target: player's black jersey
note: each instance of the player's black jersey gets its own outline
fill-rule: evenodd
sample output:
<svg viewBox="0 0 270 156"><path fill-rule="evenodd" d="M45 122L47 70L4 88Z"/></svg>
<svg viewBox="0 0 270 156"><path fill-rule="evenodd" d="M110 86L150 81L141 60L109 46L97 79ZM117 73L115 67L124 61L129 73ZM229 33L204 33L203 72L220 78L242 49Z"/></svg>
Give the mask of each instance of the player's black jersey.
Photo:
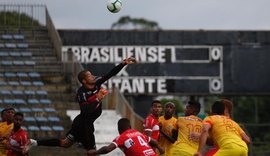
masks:
<svg viewBox="0 0 270 156"><path fill-rule="evenodd" d="M88 90L83 86L80 87L77 92L77 100L80 106L81 114L85 117L90 118L95 120L99 115L100 117L102 107L102 103L97 100L95 99L97 98L92 99L93 96L98 93L102 84L113 76L117 74L125 65L121 63L120 64L116 66L109 72L105 75L101 77L96 77L96 82L94 88L90 90Z"/></svg>
<svg viewBox="0 0 270 156"><path fill-rule="evenodd" d="M84 105L85 104L89 104L88 99L94 95L99 92L101 84L100 81L101 83L101 77L96 77L96 82L94 88L90 90L88 90L83 86L80 87L77 92L77 100L80 106Z"/></svg>

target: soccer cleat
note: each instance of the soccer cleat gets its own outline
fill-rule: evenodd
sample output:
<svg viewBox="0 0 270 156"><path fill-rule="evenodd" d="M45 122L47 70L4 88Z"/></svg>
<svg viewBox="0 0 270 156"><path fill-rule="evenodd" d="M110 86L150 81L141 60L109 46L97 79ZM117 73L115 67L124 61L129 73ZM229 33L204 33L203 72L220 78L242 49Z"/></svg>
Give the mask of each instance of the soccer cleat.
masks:
<svg viewBox="0 0 270 156"><path fill-rule="evenodd" d="M32 147L37 146L37 141L33 139L29 139L26 144L23 148L23 152L24 154L28 153L28 152Z"/></svg>

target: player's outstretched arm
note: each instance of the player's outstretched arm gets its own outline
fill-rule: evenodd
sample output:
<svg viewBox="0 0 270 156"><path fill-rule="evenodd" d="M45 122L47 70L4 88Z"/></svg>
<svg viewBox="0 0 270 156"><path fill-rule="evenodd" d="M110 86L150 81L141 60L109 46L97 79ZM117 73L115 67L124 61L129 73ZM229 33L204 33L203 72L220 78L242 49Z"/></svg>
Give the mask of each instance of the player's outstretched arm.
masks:
<svg viewBox="0 0 270 156"><path fill-rule="evenodd" d="M98 86L99 85L100 85L109 79L113 76L120 72L124 67L125 66L131 64L137 63L137 61L134 57L131 57L124 59L121 63L116 66L110 71L106 74L100 79L96 82Z"/></svg>
<svg viewBox="0 0 270 156"><path fill-rule="evenodd" d="M134 64L138 62L134 57L130 57L125 59L122 61L122 64L128 65L129 64Z"/></svg>
<svg viewBox="0 0 270 156"><path fill-rule="evenodd" d="M88 151L87 154L88 156L92 156L100 154L106 154L112 151L116 148L116 145L112 143L107 146L104 146L97 150L95 150L93 149Z"/></svg>

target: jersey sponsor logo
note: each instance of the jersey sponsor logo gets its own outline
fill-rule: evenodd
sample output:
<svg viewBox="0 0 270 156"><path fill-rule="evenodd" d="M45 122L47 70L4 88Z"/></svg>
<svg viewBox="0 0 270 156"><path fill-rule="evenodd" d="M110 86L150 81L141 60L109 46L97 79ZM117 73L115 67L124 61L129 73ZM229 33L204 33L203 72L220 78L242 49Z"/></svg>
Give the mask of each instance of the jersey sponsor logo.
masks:
<svg viewBox="0 0 270 156"><path fill-rule="evenodd" d="M154 153L153 149L147 149L149 150L145 150L142 152L146 155L144 156L148 156L155 155L155 151Z"/></svg>
<svg viewBox="0 0 270 156"><path fill-rule="evenodd" d="M129 148L133 146L135 144L133 140L131 138L129 139L124 142L124 146L127 148Z"/></svg>
<svg viewBox="0 0 270 156"><path fill-rule="evenodd" d="M185 120L196 121L203 121L199 118L197 118L185 117Z"/></svg>
<svg viewBox="0 0 270 156"><path fill-rule="evenodd" d="M20 146L20 144L15 140L11 138L10 137L9 143L14 146Z"/></svg>
<svg viewBox="0 0 270 156"><path fill-rule="evenodd" d="M158 125L154 125L156 126L153 126L152 130L159 130L159 126Z"/></svg>

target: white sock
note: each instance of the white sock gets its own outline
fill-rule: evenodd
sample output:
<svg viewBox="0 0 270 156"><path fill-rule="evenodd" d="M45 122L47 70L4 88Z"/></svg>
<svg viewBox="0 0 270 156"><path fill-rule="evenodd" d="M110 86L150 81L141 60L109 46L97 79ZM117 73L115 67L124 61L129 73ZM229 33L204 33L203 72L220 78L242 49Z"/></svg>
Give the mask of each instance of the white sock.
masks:
<svg viewBox="0 0 270 156"><path fill-rule="evenodd" d="M33 139L30 139L31 145L34 146L38 146L37 141Z"/></svg>

